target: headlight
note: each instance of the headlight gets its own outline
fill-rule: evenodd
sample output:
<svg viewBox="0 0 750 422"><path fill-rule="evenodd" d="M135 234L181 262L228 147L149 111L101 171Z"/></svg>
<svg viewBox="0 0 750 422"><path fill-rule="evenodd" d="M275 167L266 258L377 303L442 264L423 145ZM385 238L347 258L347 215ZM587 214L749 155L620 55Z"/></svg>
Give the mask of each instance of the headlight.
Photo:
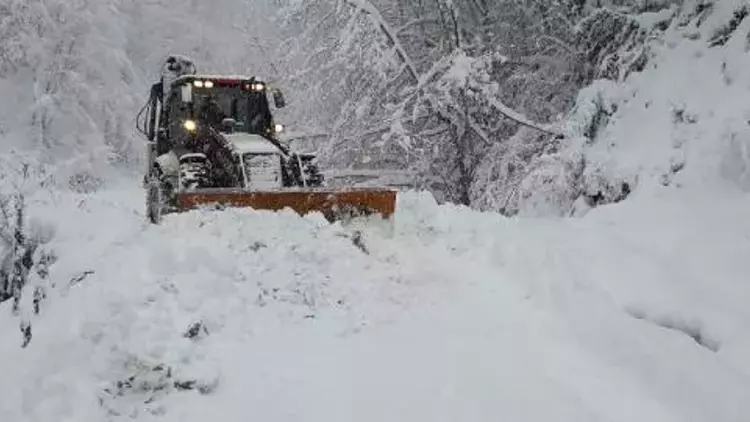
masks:
<svg viewBox="0 0 750 422"><path fill-rule="evenodd" d="M193 83L195 87L204 87L204 82L200 80L195 80Z"/></svg>
<svg viewBox="0 0 750 422"><path fill-rule="evenodd" d="M207 88L212 88L214 85L213 81L208 80L204 82L204 87Z"/></svg>
<svg viewBox="0 0 750 422"><path fill-rule="evenodd" d="M192 132L196 130L197 126L196 122L192 120L186 120L183 124L184 128L188 131Z"/></svg>
<svg viewBox="0 0 750 422"><path fill-rule="evenodd" d="M265 88L265 84L261 83L255 83L254 85L253 83L253 88L255 91L259 91L259 92L264 90Z"/></svg>
<svg viewBox="0 0 750 422"><path fill-rule="evenodd" d="M284 128L285 127L281 124L275 124L274 129L276 134L283 132Z"/></svg>

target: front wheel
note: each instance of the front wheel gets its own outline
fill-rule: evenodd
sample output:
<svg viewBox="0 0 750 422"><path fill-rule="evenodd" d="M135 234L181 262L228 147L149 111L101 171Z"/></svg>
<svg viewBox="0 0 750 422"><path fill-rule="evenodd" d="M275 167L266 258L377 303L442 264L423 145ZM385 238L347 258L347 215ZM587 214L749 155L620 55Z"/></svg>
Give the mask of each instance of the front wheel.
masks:
<svg viewBox="0 0 750 422"><path fill-rule="evenodd" d="M146 212L149 222L153 224L158 224L161 222L163 207L164 209L164 194L161 181L156 170L155 172L147 177L146 186Z"/></svg>
<svg viewBox="0 0 750 422"><path fill-rule="evenodd" d="M153 224L159 224L161 220L162 212L162 200L161 189L158 183L150 183L147 189L147 216L149 221Z"/></svg>

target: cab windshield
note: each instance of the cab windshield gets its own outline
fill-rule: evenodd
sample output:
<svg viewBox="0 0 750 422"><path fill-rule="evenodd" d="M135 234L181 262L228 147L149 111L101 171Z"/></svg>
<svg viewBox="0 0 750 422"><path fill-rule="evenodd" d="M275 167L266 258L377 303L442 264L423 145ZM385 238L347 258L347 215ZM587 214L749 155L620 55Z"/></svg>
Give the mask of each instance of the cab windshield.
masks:
<svg viewBox="0 0 750 422"><path fill-rule="evenodd" d="M236 120L235 131L257 134L266 134L272 126L272 118L267 98L264 92L246 91L237 86L216 86L212 88L194 88L193 93L194 111L198 120L210 125L216 129L221 129L223 119L230 118Z"/></svg>

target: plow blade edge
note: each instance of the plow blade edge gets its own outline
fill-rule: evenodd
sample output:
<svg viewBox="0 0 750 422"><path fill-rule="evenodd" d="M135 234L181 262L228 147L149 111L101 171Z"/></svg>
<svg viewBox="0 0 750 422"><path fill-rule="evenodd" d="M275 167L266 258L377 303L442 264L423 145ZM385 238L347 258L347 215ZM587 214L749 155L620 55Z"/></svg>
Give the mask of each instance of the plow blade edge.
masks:
<svg viewBox="0 0 750 422"><path fill-rule="evenodd" d="M332 222L353 217L376 215L389 220L395 212L397 191L388 189L374 189L360 188L358 189L328 190L294 190L250 191L238 189L209 189L187 192L179 192L176 196L178 210L183 211L214 206L221 208L226 207L245 207L257 210L268 210L277 211L289 208L302 215L314 212L321 212L328 221Z"/></svg>

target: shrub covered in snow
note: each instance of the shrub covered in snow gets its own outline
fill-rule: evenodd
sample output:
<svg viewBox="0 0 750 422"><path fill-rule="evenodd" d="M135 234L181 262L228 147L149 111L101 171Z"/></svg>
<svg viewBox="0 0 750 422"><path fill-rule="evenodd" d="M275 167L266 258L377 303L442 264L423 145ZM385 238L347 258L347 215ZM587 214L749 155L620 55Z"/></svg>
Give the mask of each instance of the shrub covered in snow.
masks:
<svg viewBox="0 0 750 422"><path fill-rule="evenodd" d="M35 166L23 161L18 162L18 156L14 162L7 160L0 160L0 304L12 298L12 313L20 317L20 326L23 337L24 348L31 340L32 334L29 314L39 313L41 301L46 297L46 291L49 286L49 266L55 261L55 254L45 246L54 237L54 228L45 222L33 219L28 214L29 204L37 192L48 180L45 176L43 167Z"/></svg>

